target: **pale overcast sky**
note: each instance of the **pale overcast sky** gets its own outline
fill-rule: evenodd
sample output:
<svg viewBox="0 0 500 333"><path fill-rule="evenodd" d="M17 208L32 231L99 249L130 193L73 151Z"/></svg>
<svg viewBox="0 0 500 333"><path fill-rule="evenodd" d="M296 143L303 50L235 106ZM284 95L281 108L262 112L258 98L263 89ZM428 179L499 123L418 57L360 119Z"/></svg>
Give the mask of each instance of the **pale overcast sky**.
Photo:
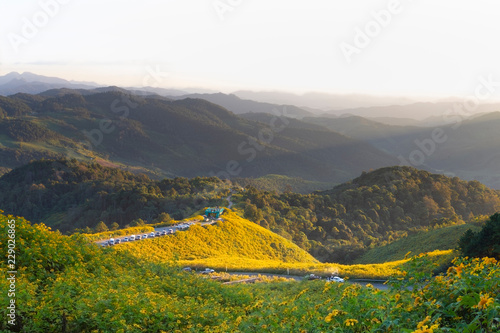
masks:
<svg viewBox="0 0 500 333"><path fill-rule="evenodd" d="M339 1L323 0L89 0L0 0L0 76L12 71L26 71L68 79L126 86L154 85L169 88L200 87L229 91L241 89L290 91L295 92L318 91L334 93L363 93L393 95L438 96L470 94L476 85L478 76L491 74L500 81L499 61L500 51L500 21L498 17L500 5L497 1L429 0ZM161 72L157 80L152 80L150 72Z"/></svg>

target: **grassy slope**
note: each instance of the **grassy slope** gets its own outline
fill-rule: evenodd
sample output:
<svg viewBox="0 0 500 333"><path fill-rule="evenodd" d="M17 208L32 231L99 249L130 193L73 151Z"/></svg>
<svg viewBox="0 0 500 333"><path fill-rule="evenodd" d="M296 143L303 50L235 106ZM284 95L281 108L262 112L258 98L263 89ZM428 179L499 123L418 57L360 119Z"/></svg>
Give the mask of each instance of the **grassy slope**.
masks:
<svg viewBox="0 0 500 333"><path fill-rule="evenodd" d="M305 251L286 239L243 218L228 210L224 217L226 221L213 226L204 227L198 226L193 226L187 231L179 232L172 236L144 240L139 242L125 243L115 246L117 250L130 252L134 256L143 260L163 263L178 260L179 264L200 268L209 267L219 270L227 269L233 271L254 271L296 275L314 273L327 276L334 273L353 278L384 278L397 272L396 268L405 262L405 260L397 261L381 264L357 265L340 265L332 263L320 263Z"/></svg>
<svg viewBox="0 0 500 333"><path fill-rule="evenodd" d="M458 243L459 238L463 235L466 230L470 228L474 231L480 230L479 226L471 224L463 224L423 232L403 238L384 246L374 248L369 250L355 262L359 264L363 264L380 263L404 259L409 250L412 256L421 253L430 252L436 250L448 250L455 249Z"/></svg>
<svg viewBox="0 0 500 333"><path fill-rule="evenodd" d="M142 258L155 261L168 261L176 256L181 260L188 260L208 258L239 258L259 260L268 260L295 263L293 262L314 263L318 262L312 256L291 242L275 234L268 230L240 217L229 210L224 216L225 222L220 222L216 225L204 227L195 225L185 232L179 232L172 236L153 239L137 242L121 244L118 248L129 250Z"/></svg>

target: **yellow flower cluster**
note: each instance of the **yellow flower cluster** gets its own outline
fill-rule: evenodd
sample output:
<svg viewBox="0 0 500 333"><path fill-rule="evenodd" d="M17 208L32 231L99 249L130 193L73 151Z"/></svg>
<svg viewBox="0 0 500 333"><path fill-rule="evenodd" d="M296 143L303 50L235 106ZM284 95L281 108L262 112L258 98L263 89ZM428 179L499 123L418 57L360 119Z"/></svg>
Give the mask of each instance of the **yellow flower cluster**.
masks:
<svg viewBox="0 0 500 333"><path fill-rule="evenodd" d="M349 319L345 320L344 324L347 326L353 326L358 323L358 320L354 319Z"/></svg>
<svg viewBox="0 0 500 333"><path fill-rule="evenodd" d="M494 303L494 298L490 297L490 295L488 294L482 294L481 292L480 296L480 300L478 304L472 307L474 308L481 309L485 309Z"/></svg>
<svg viewBox="0 0 500 333"><path fill-rule="evenodd" d="M335 309L329 314L325 317L325 322L331 322L333 318L337 316L347 314L344 311Z"/></svg>

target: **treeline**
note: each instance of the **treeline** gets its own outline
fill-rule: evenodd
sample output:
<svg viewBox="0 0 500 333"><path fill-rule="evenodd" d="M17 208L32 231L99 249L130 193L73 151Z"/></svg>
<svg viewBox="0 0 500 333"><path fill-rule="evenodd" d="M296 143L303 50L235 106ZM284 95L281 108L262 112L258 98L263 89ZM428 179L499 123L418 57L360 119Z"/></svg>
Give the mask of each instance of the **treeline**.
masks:
<svg viewBox="0 0 500 333"><path fill-rule="evenodd" d="M239 196L235 196L244 212L245 217L293 241L320 260L345 263L351 261L368 248L388 243L412 233L470 221L481 215L488 215L500 210L500 197L498 192L490 189L476 181L468 182L407 167L391 167L364 174L351 182L340 185L331 190L305 195L290 192L281 194L263 191L250 187Z"/></svg>
<svg viewBox="0 0 500 333"><path fill-rule="evenodd" d="M470 229L466 231L459 241L459 246L462 256L475 257L490 257L500 259L500 213L494 213L485 224L479 232L475 232Z"/></svg>
<svg viewBox="0 0 500 333"><path fill-rule="evenodd" d="M78 229L88 230L98 227L101 221L107 225L121 228L130 226L132 222L142 221L146 223L159 222L158 218L167 217L177 219L183 219L205 206L222 205L229 192L229 186L218 178L198 177L189 180L185 178L167 179L157 182L142 174L136 175L119 169L104 167L96 163L87 164L73 160L62 159L34 161L23 167L15 169L0 178L0 205L4 211L26 217L33 221L43 221L48 225L63 232L69 232Z"/></svg>

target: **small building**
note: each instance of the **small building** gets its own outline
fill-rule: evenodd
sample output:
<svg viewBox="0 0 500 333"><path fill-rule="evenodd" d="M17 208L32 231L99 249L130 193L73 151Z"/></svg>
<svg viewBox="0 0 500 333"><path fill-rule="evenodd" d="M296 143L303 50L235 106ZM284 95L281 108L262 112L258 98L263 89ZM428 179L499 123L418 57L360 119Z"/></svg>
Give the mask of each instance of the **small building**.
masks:
<svg viewBox="0 0 500 333"><path fill-rule="evenodd" d="M222 213L223 213L224 209L225 208L214 207L210 207L205 210L205 215L209 218L219 218Z"/></svg>

